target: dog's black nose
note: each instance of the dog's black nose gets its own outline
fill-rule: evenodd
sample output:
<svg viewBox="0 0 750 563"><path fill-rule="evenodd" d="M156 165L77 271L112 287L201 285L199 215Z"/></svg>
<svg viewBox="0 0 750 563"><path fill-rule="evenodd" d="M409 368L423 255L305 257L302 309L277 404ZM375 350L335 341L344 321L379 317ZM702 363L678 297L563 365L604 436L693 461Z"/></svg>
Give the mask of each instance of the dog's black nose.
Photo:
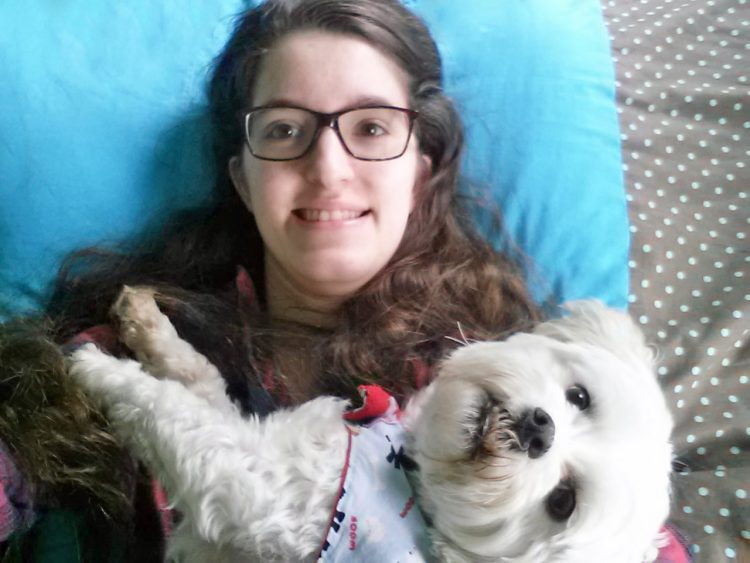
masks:
<svg viewBox="0 0 750 563"><path fill-rule="evenodd" d="M516 424L516 432L518 437L520 449L528 453L529 458L534 459L538 458L545 454L550 448L554 440L555 428L552 418L542 408L536 408L527 411L520 417Z"/></svg>

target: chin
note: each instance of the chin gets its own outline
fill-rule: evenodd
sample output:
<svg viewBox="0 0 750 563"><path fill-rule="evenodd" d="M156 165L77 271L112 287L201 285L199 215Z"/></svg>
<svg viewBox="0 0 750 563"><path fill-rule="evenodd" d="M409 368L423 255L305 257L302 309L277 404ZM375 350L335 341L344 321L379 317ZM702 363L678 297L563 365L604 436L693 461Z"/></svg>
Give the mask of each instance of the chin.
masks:
<svg viewBox="0 0 750 563"><path fill-rule="evenodd" d="M359 288L366 283L385 265L386 261L374 252L369 252L367 246L363 244L354 244L345 248L329 248L310 251L308 255L302 255L298 262L287 265L286 268L293 268L298 272L300 277L319 287L325 292L330 293L343 286Z"/></svg>
<svg viewBox="0 0 750 563"><path fill-rule="evenodd" d="M539 324L534 332L515 335L502 342L477 342L460 347L441 364L435 380L409 402L401 418L387 421L386 468L376 474L372 456L367 458L364 481L378 484L377 492L365 497L365 503L394 507L399 499L380 477L402 475L408 464L419 510L409 512L421 522L396 556L347 555L345 560L487 562L652 562L658 551L661 527L668 514L672 448L670 444L671 418L655 378L651 355L638 328L625 314L589 301L572 306L568 317ZM369 425L353 427L343 420L347 402L324 396L295 408L277 411L264 418L243 416L226 395L224 382L216 368L179 336L153 300L153 290L125 288L113 309L121 328L120 337L141 362L110 357L89 343L72 354L70 374L105 411L115 434L158 476L183 518L169 542L169 553L178 561L314 561L336 535L358 511L339 512L339 501L353 496L344 490L342 468L357 467L348 461L353 435L383 440ZM416 463L393 464L395 450ZM368 536L367 519L359 518L361 536ZM396 410L393 398L387 400L392 415ZM395 525L400 534L405 521L397 519Z"/></svg>
<svg viewBox="0 0 750 563"><path fill-rule="evenodd" d="M441 558L450 561L576 562L603 561L641 562L655 560L661 538L658 531L668 515L672 448L670 442L672 421L656 379L651 353L637 327L627 315L588 301L570 305L570 316L541 324L532 334L517 334L502 342L471 343L457 350L445 361L435 382L413 400L406 423L412 435L411 453L419 466L419 498L433 525L433 543Z"/></svg>

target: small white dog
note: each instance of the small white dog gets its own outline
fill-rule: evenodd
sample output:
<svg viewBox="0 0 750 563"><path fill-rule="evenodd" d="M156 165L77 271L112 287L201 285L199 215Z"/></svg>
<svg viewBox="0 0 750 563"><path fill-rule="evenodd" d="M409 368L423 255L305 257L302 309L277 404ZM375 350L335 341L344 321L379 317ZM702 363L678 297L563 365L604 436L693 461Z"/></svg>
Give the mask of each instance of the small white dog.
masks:
<svg viewBox="0 0 750 563"><path fill-rule="evenodd" d="M654 560L660 540L660 528L668 514L671 464L671 418L653 372L652 357L640 331L627 315L591 301L570 305L570 316L540 324L533 333L517 334L502 342L470 343L458 349L441 364L438 377L409 403L403 418L407 452L416 464L417 502L428 522L432 547L411 560L541 562L637 562ZM226 396L224 382L216 369L177 334L168 319L160 313L149 290L125 288L114 308L121 321L121 337L141 362L110 357L88 343L71 356L71 374L105 410L116 434L153 470L184 519L170 540L169 556L180 561L315 561L332 521L332 511L340 492L350 433L342 416L349 404L337 398L321 397L296 408L277 411L264 419L244 418ZM375 533L360 519L360 533Z"/></svg>

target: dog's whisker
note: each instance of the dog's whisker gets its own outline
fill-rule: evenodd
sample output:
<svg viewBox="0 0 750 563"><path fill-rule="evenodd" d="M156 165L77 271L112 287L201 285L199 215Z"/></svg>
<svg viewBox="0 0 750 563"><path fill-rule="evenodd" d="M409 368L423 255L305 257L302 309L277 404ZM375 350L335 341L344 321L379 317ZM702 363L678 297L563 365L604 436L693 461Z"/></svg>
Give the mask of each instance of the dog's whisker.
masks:
<svg viewBox="0 0 750 563"><path fill-rule="evenodd" d="M457 338L450 336L444 336L444 338L451 341L463 346L467 344L468 343Z"/></svg>
<svg viewBox="0 0 750 563"><path fill-rule="evenodd" d="M444 338L463 346L478 342L479 341L475 339L471 339L467 337L460 322L456 323L460 338L452 336L445 336Z"/></svg>
<svg viewBox="0 0 750 563"><path fill-rule="evenodd" d="M462 327L460 322L457 322L457 326L460 334L464 342L464 343L468 344L468 341Z"/></svg>

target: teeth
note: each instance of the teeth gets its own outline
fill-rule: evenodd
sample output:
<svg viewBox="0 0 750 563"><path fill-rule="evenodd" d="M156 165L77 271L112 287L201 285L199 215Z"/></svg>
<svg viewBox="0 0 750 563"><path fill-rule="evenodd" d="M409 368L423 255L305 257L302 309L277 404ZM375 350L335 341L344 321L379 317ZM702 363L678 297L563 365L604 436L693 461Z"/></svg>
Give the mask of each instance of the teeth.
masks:
<svg viewBox="0 0 750 563"><path fill-rule="evenodd" d="M299 211L302 218L307 221L321 222L334 221L342 221L354 219L360 216L362 212L349 210L326 210L304 209Z"/></svg>

